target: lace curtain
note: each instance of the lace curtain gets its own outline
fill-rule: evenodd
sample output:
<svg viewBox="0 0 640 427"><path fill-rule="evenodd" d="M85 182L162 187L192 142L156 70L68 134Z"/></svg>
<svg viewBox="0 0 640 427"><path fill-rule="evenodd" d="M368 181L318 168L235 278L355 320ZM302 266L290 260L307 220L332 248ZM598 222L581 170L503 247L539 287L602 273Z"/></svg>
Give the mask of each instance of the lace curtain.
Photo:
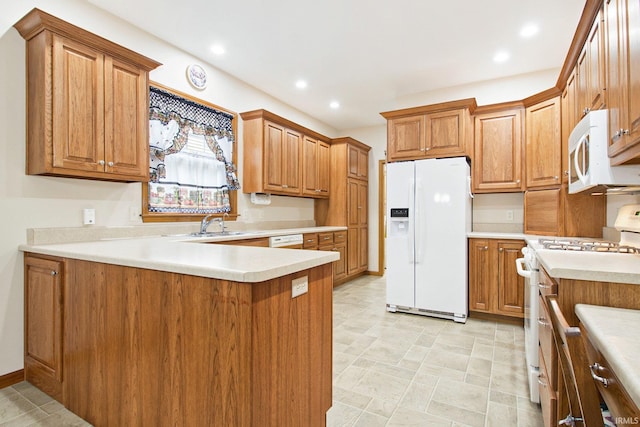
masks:
<svg viewBox="0 0 640 427"><path fill-rule="evenodd" d="M232 158L235 139L233 132L233 115L197 103L156 87L150 87L150 120L149 124L150 146L150 181L148 187L148 212L161 212L202 214L230 212L229 191L240 188Z"/></svg>

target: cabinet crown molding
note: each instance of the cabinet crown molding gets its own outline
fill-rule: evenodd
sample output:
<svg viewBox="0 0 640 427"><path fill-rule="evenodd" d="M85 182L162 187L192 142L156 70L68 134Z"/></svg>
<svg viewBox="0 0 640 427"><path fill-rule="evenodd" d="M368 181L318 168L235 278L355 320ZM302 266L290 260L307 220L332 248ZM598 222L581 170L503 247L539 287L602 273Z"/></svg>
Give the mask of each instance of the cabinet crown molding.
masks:
<svg viewBox="0 0 640 427"><path fill-rule="evenodd" d="M340 138L335 138L330 141L331 145L344 144L350 144L359 148L367 151L367 152L371 150L371 147L351 137L338 137Z"/></svg>
<svg viewBox="0 0 640 427"><path fill-rule="evenodd" d="M263 109L259 109L240 113L240 117L244 120L261 119L268 120L287 127L288 128L299 132L316 139L329 143L332 140L328 137L319 133L271 112Z"/></svg>
<svg viewBox="0 0 640 427"><path fill-rule="evenodd" d="M90 47L94 48L128 62L133 62L139 67L147 71L153 70L162 64L152 59L119 45L88 31L67 22L45 12L35 7L14 25L14 27L24 39L28 41L43 31L47 30L64 37L75 39L81 39L83 43Z"/></svg>
<svg viewBox="0 0 640 427"><path fill-rule="evenodd" d="M477 106L476 98L467 98L464 99L416 107L414 107L398 110L383 112L380 113L384 118L389 119L435 112L460 109L467 108L472 115Z"/></svg>

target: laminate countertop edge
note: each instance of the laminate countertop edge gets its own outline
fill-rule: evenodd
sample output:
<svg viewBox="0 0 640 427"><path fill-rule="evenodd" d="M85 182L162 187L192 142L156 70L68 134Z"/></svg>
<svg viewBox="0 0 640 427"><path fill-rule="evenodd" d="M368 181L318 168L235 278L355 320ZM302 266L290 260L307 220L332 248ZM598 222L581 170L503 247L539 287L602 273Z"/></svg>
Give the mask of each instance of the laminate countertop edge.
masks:
<svg viewBox="0 0 640 427"><path fill-rule="evenodd" d="M226 280L255 283L272 279L339 260L340 256L337 252L228 245L224 245L224 240L233 240L291 234L271 231L263 233L246 233L241 236L225 236L221 238L195 238L187 236L155 236L124 239L108 239L96 241L38 245L20 245L19 250L30 253L162 271ZM209 244L217 241L220 244Z"/></svg>
<svg viewBox="0 0 640 427"><path fill-rule="evenodd" d="M640 408L640 336L637 331L640 330L640 310L636 310L581 304L576 304L575 312L588 333L590 338L604 357L636 405Z"/></svg>

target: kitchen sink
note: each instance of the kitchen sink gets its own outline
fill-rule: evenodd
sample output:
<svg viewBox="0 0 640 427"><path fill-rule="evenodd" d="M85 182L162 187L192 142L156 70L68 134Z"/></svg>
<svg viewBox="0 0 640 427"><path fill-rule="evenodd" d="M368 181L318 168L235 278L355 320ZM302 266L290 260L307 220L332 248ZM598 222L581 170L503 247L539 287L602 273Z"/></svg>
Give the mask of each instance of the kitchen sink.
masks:
<svg viewBox="0 0 640 427"><path fill-rule="evenodd" d="M225 231L223 232L219 231L217 232L197 232L181 234L177 234L165 235L172 237L216 237L233 236L237 236L241 235L248 234L247 232L235 231Z"/></svg>

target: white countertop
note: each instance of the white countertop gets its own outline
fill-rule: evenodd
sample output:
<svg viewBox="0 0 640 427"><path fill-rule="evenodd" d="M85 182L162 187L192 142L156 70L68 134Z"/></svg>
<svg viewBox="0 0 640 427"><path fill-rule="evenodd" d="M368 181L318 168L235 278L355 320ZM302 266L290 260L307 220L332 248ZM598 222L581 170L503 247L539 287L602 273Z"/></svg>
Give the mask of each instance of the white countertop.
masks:
<svg viewBox="0 0 640 427"><path fill-rule="evenodd" d="M538 240L546 236L527 236L527 244L534 248L539 262L550 276L555 278L633 284L640 284L640 254L590 252L543 249ZM558 237L548 237L553 239ZM586 240L595 240L590 238Z"/></svg>
<svg viewBox="0 0 640 427"><path fill-rule="evenodd" d="M115 239L106 239L97 241L38 245L22 245L18 248L22 251L61 257L163 271L241 282L260 282L339 260L338 252L224 245L224 241L256 238L299 233L324 232L346 230L346 227L311 227L294 229L245 232L241 235L232 235L216 237L156 236ZM220 242L220 244L211 244L207 242Z"/></svg>
<svg viewBox="0 0 640 427"><path fill-rule="evenodd" d="M612 369L637 406L640 407L640 333L640 310L635 310L580 304L576 304L575 312L598 349L606 359Z"/></svg>
<svg viewBox="0 0 640 427"><path fill-rule="evenodd" d="M527 237L527 235L522 233L514 233L498 232L478 231L468 232L467 235L468 238L474 238L497 239L520 240L525 240Z"/></svg>

